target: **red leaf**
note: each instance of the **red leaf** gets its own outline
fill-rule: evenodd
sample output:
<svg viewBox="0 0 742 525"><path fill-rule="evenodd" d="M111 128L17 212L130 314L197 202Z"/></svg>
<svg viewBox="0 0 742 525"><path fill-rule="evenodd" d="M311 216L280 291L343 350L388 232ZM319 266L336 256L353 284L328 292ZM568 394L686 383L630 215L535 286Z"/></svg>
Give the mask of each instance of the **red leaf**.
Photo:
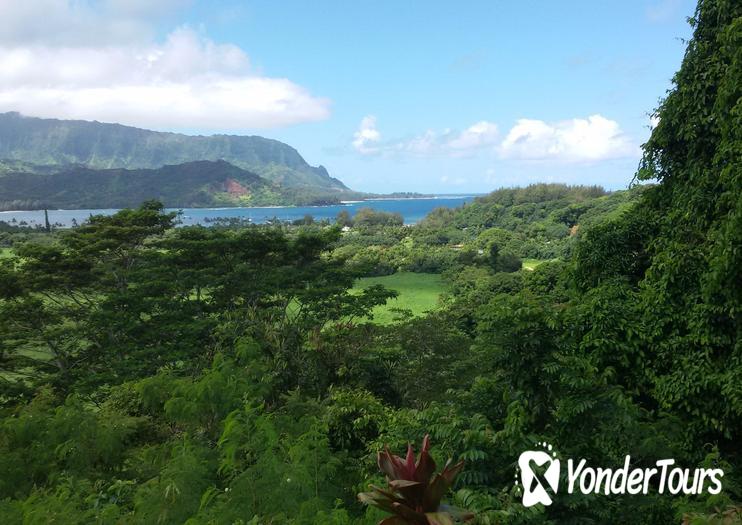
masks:
<svg viewBox="0 0 742 525"><path fill-rule="evenodd" d="M454 482L457 475L460 473L464 466L464 461L462 460L455 464L451 466L451 459L446 464L441 474L447 482L450 487Z"/></svg>
<svg viewBox="0 0 742 525"><path fill-rule="evenodd" d="M416 481L400 480L389 481L389 486L397 492L402 495L406 504L414 508L420 507L423 503L424 496L427 485Z"/></svg>
<svg viewBox="0 0 742 525"><path fill-rule="evenodd" d="M419 513L407 506L399 503L394 503L393 505L395 513L402 517L417 523L423 524L427 522L424 514Z"/></svg>
<svg viewBox="0 0 742 525"><path fill-rule="evenodd" d="M436 468L436 465L432 457L429 453L429 437L426 435L423 442L423 446L415 467L415 474L414 479L419 482L428 483Z"/></svg>
<svg viewBox="0 0 742 525"><path fill-rule="evenodd" d="M414 480L415 470L415 459L413 449L411 444L408 444L407 454L406 457L405 466L407 477L404 479Z"/></svg>
<svg viewBox="0 0 742 525"><path fill-rule="evenodd" d="M428 485L425 492L423 500L423 508L425 511L432 512L437 511L441 500L450 487L450 485L441 474L436 474Z"/></svg>
<svg viewBox="0 0 742 525"><path fill-rule="evenodd" d="M386 447L385 450L381 452L379 452L377 457L379 469L390 479L397 479L394 463L391 455L388 449Z"/></svg>

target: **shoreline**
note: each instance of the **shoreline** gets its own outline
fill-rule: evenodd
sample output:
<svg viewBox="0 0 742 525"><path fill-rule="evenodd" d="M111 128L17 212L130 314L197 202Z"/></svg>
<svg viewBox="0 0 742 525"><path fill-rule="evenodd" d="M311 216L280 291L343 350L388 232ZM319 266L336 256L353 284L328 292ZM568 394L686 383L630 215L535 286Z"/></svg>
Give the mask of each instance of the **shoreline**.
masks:
<svg viewBox="0 0 742 525"><path fill-rule="evenodd" d="M435 200L454 199L459 200L475 198L479 195L471 194L458 194L456 195L439 195L424 197L382 197L359 200L355 200L341 201L337 203L327 204L295 205L275 205L253 206L187 207L166 207L165 210L171 211L175 211L187 209L198 210L213 210L217 211L234 210L265 209L319 208L323 208L333 206L343 206L368 202L418 201L425 200ZM86 211L97 212L106 211L115 212L126 208L40 208L36 209L14 210L6 210L0 211L0 215L5 214L21 213L44 212L44 210L58 212L82 212Z"/></svg>

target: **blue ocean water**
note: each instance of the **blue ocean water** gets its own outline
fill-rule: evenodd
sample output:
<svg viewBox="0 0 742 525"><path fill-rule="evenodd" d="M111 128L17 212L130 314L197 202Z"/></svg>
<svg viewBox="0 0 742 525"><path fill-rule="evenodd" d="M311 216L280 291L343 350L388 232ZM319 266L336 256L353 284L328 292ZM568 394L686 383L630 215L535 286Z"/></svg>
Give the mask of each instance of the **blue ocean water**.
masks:
<svg viewBox="0 0 742 525"><path fill-rule="evenodd" d="M180 219L183 225L201 224L206 225L219 218L243 218L257 224L265 223L275 218L281 221L291 221L311 215L317 220L328 219L333 220L341 210L347 210L352 216L361 208L371 208L377 210L401 213L406 224L413 224L419 221L435 208L440 207L455 208L473 200L475 196L437 196L439 197L412 199L379 199L325 206L285 207L205 208L188 208L170 210L182 212ZM91 215L100 214L109 215L115 213L117 209L83 209L79 210L48 210L50 223L70 227L74 221L81 224ZM23 222L29 225L44 225L44 210L35 211L12 211L0 212L0 221L17 224Z"/></svg>

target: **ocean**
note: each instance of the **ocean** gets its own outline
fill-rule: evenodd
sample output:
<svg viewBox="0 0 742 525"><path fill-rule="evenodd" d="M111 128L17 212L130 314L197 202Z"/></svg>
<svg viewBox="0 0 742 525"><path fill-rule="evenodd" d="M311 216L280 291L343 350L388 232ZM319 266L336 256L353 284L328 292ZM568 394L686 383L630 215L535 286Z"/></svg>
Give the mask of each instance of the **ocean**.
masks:
<svg viewBox="0 0 742 525"><path fill-rule="evenodd" d="M246 219L258 225L276 219L283 221L291 221L303 218L307 215L312 215L315 220L329 219L333 220L341 210L346 210L353 216L358 209L365 207L388 212L399 212L404 219L405 224L413 224L418 222L434 209L440 207L456 208L474 200L475 196L455 196L440 196L428 198L402 199L383 199L349 202L336 205L321 206L214 208L186 208L169 210L179 212L182 225L210 225L216 219L222 218L226 219L237 218ZM115 213L117 209L81 209L77 210L48 210L51 224L70 228L76 221L79 225L92 215L100 214L109 215ZM10 211L0 212L0 220L13 224L44 225L44 210Z"/></svg>

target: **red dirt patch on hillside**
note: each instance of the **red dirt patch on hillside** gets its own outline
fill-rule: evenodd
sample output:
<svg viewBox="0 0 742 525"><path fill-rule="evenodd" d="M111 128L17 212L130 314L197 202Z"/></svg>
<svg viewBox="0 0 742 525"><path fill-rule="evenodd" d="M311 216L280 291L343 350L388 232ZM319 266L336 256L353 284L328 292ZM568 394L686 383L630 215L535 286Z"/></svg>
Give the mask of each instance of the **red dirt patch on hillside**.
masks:
<svg viewBox="0 0 742 525"><path fill-rule="evenodd" d="M227 179L224 184L225 186L225 191L232 195L239 196L246 195L250 193L248 189L242 185L237 181L233 179Z"/></svg>

